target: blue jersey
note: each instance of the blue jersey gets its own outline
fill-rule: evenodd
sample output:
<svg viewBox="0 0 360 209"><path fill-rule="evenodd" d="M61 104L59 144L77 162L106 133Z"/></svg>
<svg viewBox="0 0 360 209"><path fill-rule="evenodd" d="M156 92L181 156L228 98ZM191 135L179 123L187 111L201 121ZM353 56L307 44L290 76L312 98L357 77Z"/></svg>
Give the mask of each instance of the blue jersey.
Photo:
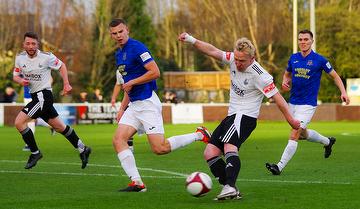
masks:
<svg viewBox="0 0 360 209"><path fill-rule="evenodd" d="M290 103L296 105L306 105L317 106L317 99L318 93L320 86L321 74L323 69L326 73L330 73L333 69L331 65L327 60L327 59L311 50L311 53L305 57L302 56L300 52L293 54L288 61L288 65L286 70L292 74L292 85L290 93Z"/></svg>
<svg viewBox="0 0 360 209"><path fill-rule="evenodd" d="M29 86L24 86L24 98L27 99L31 99L30 89Z"/></svg>
<svg viewBox="0 0 360 209"><path fill-rule="evenodd" d="M125 84L129 81L137 78L145 74L147 71L144 66L151 61L154 61L149 51L145 45L138 41L133 39L129 38L127 42L122 49L120 48L115 52L115 56L117 69L123 77ZM139 100L143 100L151 97L153 90L157 90L156 81L154 80L143 84L133 86L131 90L128 94L131 102Z"/></svg>

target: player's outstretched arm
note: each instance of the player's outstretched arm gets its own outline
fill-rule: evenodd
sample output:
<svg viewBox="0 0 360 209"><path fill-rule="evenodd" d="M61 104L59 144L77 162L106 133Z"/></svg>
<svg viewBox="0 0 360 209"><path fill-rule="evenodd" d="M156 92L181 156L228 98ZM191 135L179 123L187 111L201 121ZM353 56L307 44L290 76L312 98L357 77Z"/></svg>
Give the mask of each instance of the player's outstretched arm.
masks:
<svg viewBox="0 0 360 209"><path fill-rule="evenodd" d="M209 56L221 61L222 59L223 53L224 52L209 43L202 41L197 39L185 32L184 32L180 34L178 38L179 41L184 42L190 43L197 49L203 53Z"/></svg>
<svg viewBox="0 0 360 209"><path fill-rule="evenodd" d="M68 77L67 68L65 64L63 62L59 70L61 76L63 80L63 88L62 95L66 95L69 94L72 89L71 85L70 85Z"/></svg>
<svg viewBox="0 0 360 209"><path fill-rule="evenodd" d="M299 121L292 117L292 116L289 110L288 105L285 100L279 92L272 97L280 110L283 114L285 118L289 124L293 129L299 129L300 127L300 121Z"/></svg>
<svg viewBox="0 0 360 209"><path fill-rule="evenodd" d="M341 92L341 98L342 102L344 102L347 106L350 102L350 100L348 96L343 83L340 77L335 70L332 70L329 74L334 80L335 83Z"/></svg>

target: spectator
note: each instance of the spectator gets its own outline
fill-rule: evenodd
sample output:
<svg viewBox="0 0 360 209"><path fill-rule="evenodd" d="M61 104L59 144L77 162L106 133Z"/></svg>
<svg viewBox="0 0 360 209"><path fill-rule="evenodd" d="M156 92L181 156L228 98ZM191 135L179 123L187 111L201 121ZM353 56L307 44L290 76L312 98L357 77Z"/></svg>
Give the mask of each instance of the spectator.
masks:
<svg viewBox="0 0 360 209"><path fill-rule="evenodd" d="M103 102L103 96L99 93L101 93L100 89L96 88L94 91L94 95L93 96L92 101L98 103Z"/></svg>
<svg viewBox="0 0 360 209"><path fill-rule="evenodd" d="M173 103L177 104L177 102L178 104L177 97L176 93L170 91L166 91L164 97L164 102L167 103Z"/></svg>
<svg viewBox="0 0 360 209"><path fill-rule="evenodd" d="M80 102L87 103L88 101L87 96L87 92L80 92Z"/></svg>
<svg viewBox="0 0 360 209"><path fill-rule="evenodd" d="M5 89L5 93L3 97L3 102L5 103L9 103L16 102L17 98L17 94L15 90L11 87L6 87Z"/></svg>

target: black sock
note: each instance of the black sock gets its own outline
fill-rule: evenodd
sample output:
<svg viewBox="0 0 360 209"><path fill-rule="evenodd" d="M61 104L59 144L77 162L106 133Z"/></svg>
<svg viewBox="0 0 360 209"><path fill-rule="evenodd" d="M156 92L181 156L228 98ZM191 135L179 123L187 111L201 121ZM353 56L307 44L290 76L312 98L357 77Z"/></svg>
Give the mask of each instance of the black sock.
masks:
<svg viewBox="0 0 360 209"><path fill-rule="evenodd" d="M128 146L133 146L133 138L131 137L127 142Z"/></svg>
<svg viewBox="0 0 360 209"><path fill-rule="evenodd" d="M225 154L226 164L226 169L225 167L226 175L226 184L231 185L229 186L235 187L236 180L238 176L240 170L241 164L240 159L237 152L229 152Z"/></svg>
<svg viewBox="0 0 360 209"><path fill-rule="evenodd" d="M212 158L208 160L207 161L207 162L212 173L218 180L220 184L225 185L226 181L226 179L225 166L226 166L224 161L221 157L217 156Z"/></svg>
<svg viewBox="0 0 360 209"><path fill-rule="evenodd" d="M67 125L65 129L62 133L74 147L74 148L78 148L78 144L79 138L76 133L71 127Z"/></svg>
<svg viewBox="0 0 360 209"><path fill-rule="evenodd" d="M20 132L25 143L26 144L29 146L31 152L35 152L38 151L38 148L36 143L35 140L33 133L29 127L26 128L26 129Z"/></svg>

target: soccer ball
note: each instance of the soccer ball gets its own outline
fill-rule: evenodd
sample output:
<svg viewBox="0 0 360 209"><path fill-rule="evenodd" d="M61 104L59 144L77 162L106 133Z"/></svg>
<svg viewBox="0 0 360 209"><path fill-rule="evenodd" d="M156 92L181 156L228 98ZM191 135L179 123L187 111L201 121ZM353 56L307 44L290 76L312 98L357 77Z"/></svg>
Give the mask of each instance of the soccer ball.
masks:
<svg viewBox="0 0 360 209"><path fill-rule="evenodd" d="M194 172L188 176L186 180L186 185L185 185L188 192L192 195L196 197L199 197L204 195L210 191L212 187L212 181L210 177L206 173L200 172Z"/></svg>

